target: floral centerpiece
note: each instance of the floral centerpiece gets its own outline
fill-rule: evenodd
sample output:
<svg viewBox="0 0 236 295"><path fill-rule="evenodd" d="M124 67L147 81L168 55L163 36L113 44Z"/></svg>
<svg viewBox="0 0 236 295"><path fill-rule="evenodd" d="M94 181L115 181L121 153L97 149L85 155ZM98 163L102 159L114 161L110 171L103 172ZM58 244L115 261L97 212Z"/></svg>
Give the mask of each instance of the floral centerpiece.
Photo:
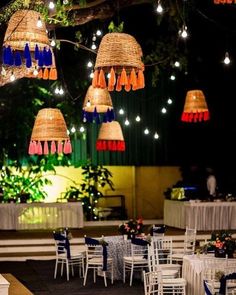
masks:
<svg viewBox="0 0 236 295"><path fill-rule="evenodd" d="M206 252L214 251L216 257L225 257L227 254L229 258L232 258L235 250L236 249L236 245L235 241L232 237L232 234L226 231L221 231L219 232L213 232L211 236L211 240L205 245L204 246Z"/></svg>
<svg viewBox="0 0 236 295"><path fill-rule="evenodd" d="M120 224L118 229L119 233L123 235L127 235L130 239L133 236L139 235L143 233L143 222L142 218L140 218L136 220L131 219L127 221Z"/></svg>

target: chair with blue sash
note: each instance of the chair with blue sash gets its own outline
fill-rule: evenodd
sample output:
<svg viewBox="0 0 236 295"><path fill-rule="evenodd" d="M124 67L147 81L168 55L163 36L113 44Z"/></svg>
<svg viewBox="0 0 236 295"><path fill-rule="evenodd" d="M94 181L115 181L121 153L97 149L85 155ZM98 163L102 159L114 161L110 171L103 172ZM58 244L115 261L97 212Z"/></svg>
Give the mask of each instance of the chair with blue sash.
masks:
<svg viewBox="0 0 236 295"><path fill-rule="evenodd" d="M106 273L109 272L111 273L111 282L113 285L113 262L112 258L108 257L108 253L107 249L108 245L104 240L103 238L99 240L85 236L86 256L86 265L85 270L84 281L83 285L85 286L86 285L88 270L92 268L93 272L94 284L96 281L96 277L99 273L103 275L105 287L107 287Z"/></svg>
<svg viewBox="0 0 236 295"><path fill-rule="evenodd" d="M78 265L79 267L80 276L85 276L84 275L84 255L83 251L75 250L76 249L71 249L69 240L66 231L62 233L58 233L54 231L53 233L54 241L55 241L56 257L55 267L54 274L54 279L56 279L58 266L61 264L61 277L63 274L64 264L66 268L67 281L69 281L69 276L70 266L71 268L72 276L74 276L74 265ZM81 274L82 271L82 275Z"/></svg>
<svg viewBox="0 0 236 295"><path fill-rule="evenodd" d="M152 225L150 232L151 236L156 237L156 236L159 237L163 237L165 235L166 227L165 225Z"/></svg>

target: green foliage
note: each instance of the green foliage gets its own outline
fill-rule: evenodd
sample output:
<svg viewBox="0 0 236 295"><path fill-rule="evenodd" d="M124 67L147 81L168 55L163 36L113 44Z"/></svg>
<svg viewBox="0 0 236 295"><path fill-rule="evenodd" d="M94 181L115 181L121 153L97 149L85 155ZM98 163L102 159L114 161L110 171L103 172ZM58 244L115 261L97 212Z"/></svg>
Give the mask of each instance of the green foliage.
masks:
<svg viewBox="0 0 236 295"><path fill-rule="evenodd" d="M115 33L113 32L121 33L123 32L124 22L122 22L117 26L115 25L113 21L111 21L108 27L108 29L109 33L113 33L111 32Z"/></svg>

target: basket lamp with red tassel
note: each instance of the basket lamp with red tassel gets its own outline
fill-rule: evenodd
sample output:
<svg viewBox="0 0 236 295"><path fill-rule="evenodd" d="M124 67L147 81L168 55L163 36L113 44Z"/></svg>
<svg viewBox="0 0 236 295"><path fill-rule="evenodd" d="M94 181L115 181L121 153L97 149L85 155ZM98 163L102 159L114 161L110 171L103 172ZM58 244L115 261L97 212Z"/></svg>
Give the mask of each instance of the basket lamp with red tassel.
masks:
<svg viewBox="0 0 236 295"><path fill-rule="evenodd" d="M113 121L109 123L102 123L101 127L99 131L98 138L96 143L96 147L97 151L125 151L125 143L122 131L120 124L116 121Z"/></svg>
<svg viewBox="0 0 236 295"><path fill-rule="evenodd" d="M200 90L191 90L187 92L184 108L181 119L184 122L197 122L206 121L210 119L209 111L208 108L205 97L202 91Z"/></svg>
<svg viewBox="0 0 236 295"><path fill-rule="evenodd" d="M90 85L87 91L85 99L83 105L83 121L86 122L91 122L96 121L97 124L101 123L101 120L99 114L103 113L103 118L102 120L104 123L113 121L115 118L114 113L113 106L110 94L107 89L108 88L101 89L103 88L95 88L91 85Z"/></svg>
<svg viewBox="0 0 236 295"><path fill-rule="evenodd" d="M99 46L96 60L95 67L94 75L92 83L93 87L98 88L106 88L110 91L116 90L117 91L121 91L123 86L126 91L135 90L139 89L144 88L145 84L143 70L144 72L144 65L141 59L142 57L142 50L140 46L134 37L128 34L122 33L108 33L103 37ZM109 73L108 85L107 85L105 77L105 73Z"/></svg>
<svg viewBox="0 0 236 295"><path fill-rule="evenodd" d="M55 108L44 108L39 111L36 117L31 137L28 153L31 155L42 155L42 154L46 155L50 153L52 154L56 153L61 154L61 153L68 154L72 152L72 149L69 137L67 133L67 129L65 121L63 116L60 110Z"/></svg>
<svg viewBox="0 0 236 295"><path fill-rule="evenodd" d="M55 60L53 52L49 44L50 44L46 31L46 27L39 12L31 10L17 10L11 17L4 37L3 48L3 65L11 68L14 73L14 67L22 67L26 77L36 77L45 79L56 80L57 78L57 71L55 65ZM36 26L39 19L41 20L41 26Z"/></svg>

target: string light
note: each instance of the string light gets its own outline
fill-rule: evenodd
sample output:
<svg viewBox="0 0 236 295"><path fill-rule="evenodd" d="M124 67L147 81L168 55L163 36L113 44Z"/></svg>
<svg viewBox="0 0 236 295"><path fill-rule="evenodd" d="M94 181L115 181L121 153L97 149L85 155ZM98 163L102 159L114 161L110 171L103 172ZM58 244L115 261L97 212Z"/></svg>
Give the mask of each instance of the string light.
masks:
<svg viewBox="0 0 236 295"><path fill-rule="evenodd" d="M164 106L161 110L161 111L163 114L167 113L167 110Z"/></svg>
<svg viewBox="0 0 236 295"><path fill-rule="evenodd" d="M54 9L55 5L53 1L50 1L48 6L50 10L51 9Z"/></svg>
<svg viewBox="0 0 236 295"><path fill-rule="evenodd" d="M186 39L188 37L187 26L185 25L184 24L182 28L179 32L180 36L184 39Z"/></svg>
<svg viewBox="0 0 236 295"><path fill-rule="evenodd" d="M119 110L119 114L122 115L124 114L124 110L122 108Z"/></svg>
<svg viewBox="0 0 236 295"><path fill-rule="evenodd" d="M170 80L174 81L176 79L175 75L172 74L170 77Z"/></svg>
<svg viewBox="0 0 236 295"><path fill-rule="evenodd" d="M91 105L91 103L88 99L88 102L86 104L87 107L90 107Z"/></svg>
<svg viewBox="0 0 236 295"><path fill-rule="evenodd" d="M95 50L97 47L95 43L93 41L91 48L93 50Z"/></svg>
<svg viewBox="0 0 236 295"><path fill-rule="evenodd" d="M101 30L98 29L96 32L97 37L98 36L101 36L102 34Z"/></svg>
<svg viewBox="0 0 236 295"><path fill-rule="evenodd" d="M59 89L59 95L63 95L64 93L64 91L62 87Z"/></svg>
<svg viewBox="0 0 236 295"><path fill-rule="evenodd" d="M82 134L85 130L85 129L82 125L79 130Z"/></svg>
<svg viewBox="0 0 236 295"><path fill-rule="evenodd" d="M39 17L37 21L37 27L40 28L41 28L43 24L41 18Z"/></svg>
<svg viewBox="0 0 236 295"><path fill-rule="evenodd" d="M167 102L169 105L173 103L172 99L170 98L168 98Z"/></svg>
<svg viewBox="0 0 236 295"><path fill-rule="evenodd" d="M38 75L38 71L36 67L35 68L33 72L33 75L36 76Z"/></svg>
<svg viewBox="0 0 236 295"><path fill-rule="evenodd" d="M54 47L56 46L56 42L54 38L53 37L50 44L53 48Z"/></svg>
<svg viewBox="0 0 236 295"><path fill-rule="evenodd" d="M90 60L87 64L87 67L91 68L93 65L93 64Z"/></svg>
<svg viewBox="0 0 236 295"><path fill-rule="evenodd" d="M157 13L162 14L163 12L163 8L161 4L160 0L158 2L157 10L156 8Z"/></svg>
<svg viewBox="0 0 236 295"><path fill-rule="evenodd" d="M71 132L74 133L76 132L76 130L74 126L71 128Z"/></svg>
<svg viewBox="0 0 236 295"><path fill-rule="evenodd" d="M54 93L58 95L59 93L59 89L57 85L54 91Z"/></svg>
<svg viewBox="0 0 236 295"><path fill-rule="evenodd" d="M180 62L179 61L175 61L174 66L176 67L180 67Z"/></svg>
<svg viewBox="0 0 236 295"><path fill-rule="evenodd" d="M14 79L16 79L14 74L13 71L10 77L10 81L12 82L16 80Z"/></svg>
<svg viewBox="0 0 236 295"><path fill-rule="evenodd" d="M229 57L229 53L227 52L225 53L224 64L228 65L228 63L229 65L231 61Z"/></svg>
<svg viewBox="0 0 236 295"><path fill-rule="evenodd" d="M154 139L158 139L159 137L158 133L156 132L155 131L154 138Z"/></svg>
<svg viewBox="0 0 236 295"><path fill-rule="evenodd" d="M94 73L92 71L89 76L91 79L94 77Z"/></svg>
<svg viewBox="0 0 236 295"><path fill-rule="evenodd" d="M144 134L147 135L149 134L149 129L147 128L144 130Z"/></svg>
<svg viewBox="0 0 236 295"><path fill-rule="evenodd" d="M127 127L128 126L130 125L129 119L128 121L127 117L124 123Z"/></svg>
<svg viewBox="0 0 236 295"><path fill-rule="evenodd" d="M137 122L140 122L141 120L140 116L138 114L135 119Z"/></svg>

